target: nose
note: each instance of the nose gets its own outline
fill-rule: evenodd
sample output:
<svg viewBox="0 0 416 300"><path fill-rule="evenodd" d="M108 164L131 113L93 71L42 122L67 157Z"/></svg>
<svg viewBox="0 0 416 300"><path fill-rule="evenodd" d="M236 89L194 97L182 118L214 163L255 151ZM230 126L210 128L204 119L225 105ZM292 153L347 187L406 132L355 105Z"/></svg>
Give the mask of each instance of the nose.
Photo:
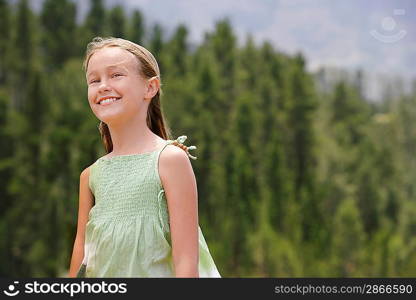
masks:
<svg viewBox="0 0 416 300"><path fill-rule="evenodd" d="M98 91L100 93L101 93L111 90L111 88L108 84L106 80L102 80L99 86Z"/></svg>

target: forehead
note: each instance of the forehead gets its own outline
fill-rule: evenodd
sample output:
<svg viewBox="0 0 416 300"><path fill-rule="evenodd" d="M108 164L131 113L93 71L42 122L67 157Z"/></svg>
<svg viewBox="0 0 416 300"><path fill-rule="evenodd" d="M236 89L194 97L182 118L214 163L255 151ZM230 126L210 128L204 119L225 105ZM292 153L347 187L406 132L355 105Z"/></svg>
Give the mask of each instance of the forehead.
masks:
<svg viewBox="0 0 416 300"><path fill-rule="evenodd" d="M110 67L119 67L126 68L129 70L137 70L138 62L135 56L130 52L124 49L117 47L107 47L102 49L98 50L92 54L88 63L87 76L95 72L99 72L100 70L104 70Z"/></svg>

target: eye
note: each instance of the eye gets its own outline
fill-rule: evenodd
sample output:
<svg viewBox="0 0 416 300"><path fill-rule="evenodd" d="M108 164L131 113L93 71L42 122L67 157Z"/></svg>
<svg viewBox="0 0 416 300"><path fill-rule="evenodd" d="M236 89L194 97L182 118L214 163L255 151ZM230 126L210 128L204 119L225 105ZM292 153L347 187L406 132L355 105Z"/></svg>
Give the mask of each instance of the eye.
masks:
<svg viewBox="0 0 416 300"><path fill-rule="evenodd" d="M119 73L115 73L111 76L114 77L124 76L122 75L124 74Z"/></svg>
<svg viewBox="0 0 416 300"><path fill-rule="evenodd" d="M92 80L89 82L90 84L98 82L100 80L93 79L95 80Z"/></svg>

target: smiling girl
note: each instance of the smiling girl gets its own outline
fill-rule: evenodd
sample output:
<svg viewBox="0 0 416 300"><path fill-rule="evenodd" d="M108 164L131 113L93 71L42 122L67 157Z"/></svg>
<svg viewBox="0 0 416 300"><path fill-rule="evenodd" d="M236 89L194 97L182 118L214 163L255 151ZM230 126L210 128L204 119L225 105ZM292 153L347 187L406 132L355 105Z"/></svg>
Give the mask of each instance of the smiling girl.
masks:
<svg viewBox="0 0 416 300"><path fill-rule="evenodd" d="M188 147L182 144L188 138L183 135L172 141L163 115L160 102L161 88L161 79L158 65L152 54L142 46L120 38L98 38L88 44L84 64L88 89L88 102L93 113L101 121L99 128L107 154L96 160L93 164L82 171L80 177L78 223L69 273L70 277L221 277L212 258L198 222L198 205L196 180L189 158L197 159L188 152L196 146Z"/></svg>

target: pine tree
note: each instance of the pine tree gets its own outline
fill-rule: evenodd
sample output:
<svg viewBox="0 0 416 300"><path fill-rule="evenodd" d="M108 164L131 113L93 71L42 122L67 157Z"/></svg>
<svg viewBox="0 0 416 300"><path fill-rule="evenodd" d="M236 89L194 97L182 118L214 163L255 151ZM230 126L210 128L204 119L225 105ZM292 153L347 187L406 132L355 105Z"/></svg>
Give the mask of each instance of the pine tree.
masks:
<svg viewBox="0 0 416 300"><path fill-rule="evenodd" d="M256 223L257 215L261 201L257 199L260 194L260 185L257 174L256 162L257 162L256 156L262 154L256 142L256 138L259 133L259 113L256 109L254 93L246 92L236 99L236 108L231 118L231 125L229 133L227 133L227 141L235 146L228 150L229 164L230 169L226 169L229 176L227 183L229 190L228 202L231 210L229 213L236 221L233 222L234 233L230 238L230 246L232 249L232 258L231 265L234 272L241 274L247 273L249 269L253 266L253 256L242 249L246 249L247 245L246 235Z"/></svg>
<svg viewBox="0 0 416 300"><path fill-rule="evenodd" d="M41 74L33 70L27 92L32 95L22 111L12 111L7 130L18 144L13 153L13 173L10 181L9 190L16 203L7 213L6 220L10 236L14 236L10 240L10 248L12 252L8 255L11 259L10 264L12 268L13 276L21 276L25 274L36 274L40 276L53 276L53 272L45 272L47 266L36 268L48 255L46 248L48 241L42 238L42 234L36 235L32 232L42 232L42 228L47 228L46 220L44 214L48 206L48 202L42 194L42 186L41 175L43 168L41 161L41 138L44 126L45 100L44 89ZM27 190L32 191L27 194Z"/></svg>
<svg viewBox="0 0 416 300"><path fill-rule="evenodd" d="M10 47L9 48L9 43L11 36L11 23L10 16L11 12L8 4L6 0L0 0L0 87L6 83L8 74L7 69L8 64Z"/></svg>
<svg viewBox="0 0 416 300"><path fill-rule="evenodd" d="M173 73L172 76L179 76L184 75L187 71L187 64L188 50L187 39L188 31L184 25L179 25L175 31L172 38L169 43L168 47L169 55L171 63L169 68L166 71Z"/></svg>
<svg viewBox="0 0 416 300"><path fill-rule="evenodd" d="M363 229L358 209L354 200L352 199L345 199L339 207L334 218L332 237L333 239L331 247L332 255L333 271L331 275L337 277L350 277L363 275L360 267L363 261L363 247L366 238Z"/></svg>
<svg viewBox="0 0 416 300"><path fill-rule="evenodd" d="M236 38L233 32L229 19L225 17L225 19L218 21L215 26L215 30L210 39L216 60L219 62L221 73L224 77L225 88L229 88L233 82L233 79L235 75L236 61Z"/></svg>
<svg viewBox="0 0 416 300"><path fill-rule="evenodd" d="M129 39L133 42L141 45L143 43L145 35L145 29L144 18L140 10L134 10L131 18L131 22L129 34Z"/></svg>
<svg viewBox="0 0 416 300"><path fill-rule="evenodd" d="M161 73L164 73L164 69L163 62L161 59L164 46L164 34L162 26L158 24L155 24L152 28L151 34L150 35L150 39L148 42L149 51L155 56L158 62Z"/></svg>
<svg viewBox="0 0 416 300"><path fill-rule="evenodd" d="M124 12L123 7L119 5L116 5L115 7L110 10L108 18L110 35L114 37L125 38L126 26L125 21L125 17L126 19Z"/></svg>
<svg viewBox="0 0 416 300"><path fill-rule="evenodd" d="M229 19L226 18L217 22L215 26L215 31L209 35L206 45L208 47L212 50L219 69L219 75L221 79L220 83L221 97L218 102L218 106L222 109L217 111L217 113L219 122L217 124L221 126L218 130L222 131L229 127L229 119L228 117L232 111L233 101L238 96L237 87L236 76L237 61L236 38L231 27Z"/></svg>
<svg viewBox="0 0 416 300"><path fill-rule="evenodd" d="M342 144L358 144L365 133L362 133L363 127L368 121L370 112L368 105L359 96L358 91L348 86L345 82L341 81L336 85L335 90L333 104L333 121L339 132L339 137Z"/></svg>
<svg viewBox="0 0 416 300"><path fill-rule="evenodd" d="M313 128L313 117L317 106L313 90L313 84L305 71L305 63L304 59L301 55L297 55L293 63L292 92L292 101L289 113L289 120L292 131L292 155L291 159L294 175L294 188L295 198L301 205L303 216L302 220L304 236L305 240L312 240L318 235L321 227L322 217L319 202L317 202L315 186L316 187L315 175L316 159L314 148L315 148L315 134Z"/></svg>
<svg viewBox="0 0 416 300"><path fill-rule="evenodd" d="M104 25L106 24L107 20L106 15L106 11L102 0L90 0L90 9L87 16L85 22L85 28L91 32L91 36L100 36L105 34L105 30Z"/></svg>
<svg viewBox="0 0 416 300"><path fill-rule="evenodd" d="M43 38L43 50L45 54L45 59L47 63L46 68L48 70L52 70L58 68L67 60L75 54L75 52L78 48L75 34L76 32L76 8L75 4L67 0L46 0L43 5L41 19L44 33Z"/></svg>
<svg viewBox="0 0 416 300"><path fill-rule="evenodd" d="M20 0L17 7L15 40L13 42L15 51L13 51L13 55L11 58L11 67L14 71L12 74L11 82L13 90L13 107L21 111L27 100L28 83L29 83L35 59L34 55L36 52L34 32L34 24L33 15L28 5L27 0Z"/></svg>
<svg viewBox="0 0 416 300"><path fill-rule="evenodd" d="M215 149L219 149L220 144L216 139L216 130L217 124L215 112L217 111L217 106L219 94L219 82L215 67L215 63L209 53L200 48L201 52L198 54L196 76L197 80L195 84L195 88L196 92L193 101L189 106L193 106L192 110L195 114L193 124L205 124L196 133L195 140L200 146L198 147L200 155L205 163L197 166L197 174L200 182L202 183L199 189L201 197L206 201L201 202L201 211L205 212L209 219L209 224L215 218L214 209L216 204L210 201L211 197L210 192L213 187L209 185L210 180L212 164L220 159L218 156L222 152L215 152Z"/></svg>

